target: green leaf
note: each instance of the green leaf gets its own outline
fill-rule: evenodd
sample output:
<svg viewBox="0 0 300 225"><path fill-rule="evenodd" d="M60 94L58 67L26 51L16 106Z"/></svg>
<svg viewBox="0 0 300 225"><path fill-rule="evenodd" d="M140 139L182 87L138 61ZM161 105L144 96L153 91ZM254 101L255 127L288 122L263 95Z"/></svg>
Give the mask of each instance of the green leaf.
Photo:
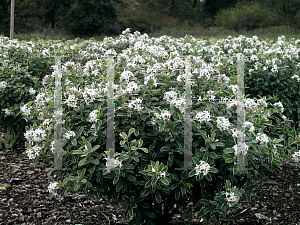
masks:
<svg viewBox="0 0 300 225"><path fill-rule="evenodd" d="M185 186L192 187L194 186L190 183L184 183L187 185Z"/></svg>
<svg viewBox="0 0 300 225"><path fill-rule="evenodd" d="M157 217L153 212L149 211L145 211L143 212L144 214L145 215L150 218L156 219Z"/></svg>
<svg viewBox="0 0 300 225"><path fill-rule="evenodd" d="M151 185L151 180L150 180L146 182L145 187L145 188L149 188Z"/></svg>
<svg viewBox="0 0 300 225"><path fill-rule="evenodd" d="M186 195L186 186L185 188L182 184L180 187L180 189L183 197L184 196Z"/></svg>
<svg viewBox="0 0 300 225"><path fill-rule="evenodd" d="M125 202L129 203L130 202L130 198L128 196L124 195L122 197Z"/></svg>
<svg viewBox="0 0 300 225"><path fill-rule="evenodd" d="M149 150L151 150L155 147L156 143L157 142L153 142L149 147Z"/></svg>
<svg viewBox="0 0 300 225"><path fill-rule="evenodd" d="M206 152L203 157L202 161L207 162L208 160L208 153Z"/></svg>
<svg viewBox="0 0 300 225"><path fill-rule="evenodd" d="M77 141L74 137L72 140L71 138L71 142L73 146L76 146L77 145Z"/></svg>
<svg viewBox="0 0 300 225"><path fill-rule="evenodd" d="M207 199L208 201L209 197L207 193L204 189L201 189L202 196L206 199Z"/></svg>
<svg viewBox="0 0 300 225"><path fill-rule="evenodd" d="M116 188L116 192L119 192L121 189L123 185L123 181L121 179L120 182L117 183Z"/></svg>
<svg viewBox="0 0 300 225"><path fill-rule="evenodd" d="M145 152L146 153L148 153L148 149L146 148L138 148L141 150Z"/></svg>
<svg viewBox="0 0 300 225"><path fill-rule="evenodd" d="M175 199L178 200L180 196L180 188L176 188L175 191Z"/></svg>
<svg viewBox="0 0 300 225"><path fill-rule="evenodd" d="M80 167L84 165L87 160L87 157L83 157L85 158L82 158L78 164L78 167Z"/></svg>
<svg viewBox="0 0 300 225"><path fill-rule="evenodd" d="M161 110L157 107L155 107L154 110L156 113L161 114Z"/></svg>
<svg viewBox="0 0 300 225"><path fill-rule="evenodd" d="M98 165L100 164L98 159L93 159L92 162L93 164Z"/></svg>
<svg viewBox="0 0 300 225"><path fill-rule="evenodd" d="M132 182L132 183L137 184L137 181L135 177L131 175L126 175L125 177Z"/></svg>
<svg viewBox="0 0 300 225"><path fill-rule="evenodd" d="M155 191L154 195L156 202L160 204L161 202L161 197L158 191Z"/></svg>
<svg viewBox="0 0 300 225"><path fill-rule="evenodd" d="M169 182L166 178L162 177L161 176L160 181L165 185L169 185Z"/></svg>
<svg viewBox="0 0 300 225"><path fill-rule="evenodd" d="M214 152L210 152L208 153L209 157L210 157L214 159L218 158L217 157L217 156Z"/></svg>
<svg viewBox="0 0 300 225"><path fill-rule="evenodd" d="M218 173L219 172L217 168L215 168L211 167L209 171L213 173Z"/></svg>
<svg viewBox="0 0 300 225"><path fill-rule="evenodd" d="M229 180L226 180L225 186L226 190L231 188L231 184Z"/></svg>
<svg viewBox="0 0 300 225"><path fill-rule="evenodd" d="M128 138L125 132L122 132L119 134L125 141L128 140Z"/></svg>
<svg viewBox="0 0 300 225"><path fill-rule="evenodd" d="M159 126L159 131L160 133L164 131L165 125L164 123L160 123Z"/></svg>
<svg viewBox="0 0 300 225"><path fill-rule="evenodd" d="M196 172L196 170L193 170L189 172L188 177L191 177L195 176Z"/></svg>
<svg viewBox="0 0 300 225"><path fill-rule="evenodd" d="M85 153L81 150L74 150L69 153L71 154L78 154L82 155Z"/></svg>
<svg viewBox="0 0 300 225"><path fill-rule="evenodd" d="M119 178L119 176L115 176L114 181L113 179L113 184L116 184L118 182Z"/></svg>
<svg viewBox="0 0 300 225"><path fill-rule="evenodd" d="M211 174L208 174L205 176L208 181L212 181L212 179L210 175Z"/></svg>
<svg viewBox="0 0 300 225"><path fill-rule="evenodd" d="M205 199L202 199L198 201L197 206L200 206L201 204L206 205L210 205L210 204L209 200Z"/></svg>
<svg viewBox="0 0 300 225"><path fill-rule="evenodd" d="M223 155L226 154L228 155L230 153L234 153L234 149L230 148L227 148L223 150Z"/></svg>
<svg viewBox="0 0 300 225"><path fill-rule="evenodd" d="M149 195L150 191L151 193L151 188L146 188L148 189L143 189L141 193L142 198L143 197L147 197L145 196Z"/></svg>
<svg viewBox="0 0 300 225"><path fill-rule="evenodd" d="M131 135L135 130L135 128L131 128L129 131L128 135L128 139Z"/></svg>
<svg viewBox="0 0 300 225"><path fill-rule="evenodd" d="M230 158L226 159L225 158L225 163L230 163L234 162L234 158L228 159Z"/></svg>
<svg viewBox="0 0 300 225"><path fill-rule="evenodd" d="M80 127L78 131L76 132L75 139L78 139L81 135L84 129L83 127Z"/></svg>
<svg viewBox="0 0 300 225"><path fill-rule="evenodd" d="M213 210L213 207L208 207L203 210L201 210L197 216L198 218L202 217Z"/></svg>
<svg viewBox="0 0 300 225"><path fill-rule="evenodd" d="M98 149L100 146L101 145L97 145L93 147L89 152L91 153Z"/></svg>
<svg viewBox="0 0 300 225"><path fill-rule="evenodd" d="M174 183L176 184L172 184L170 187L170 190L172 190L176 188L177 186L178 188L178 183Z"/></svg>

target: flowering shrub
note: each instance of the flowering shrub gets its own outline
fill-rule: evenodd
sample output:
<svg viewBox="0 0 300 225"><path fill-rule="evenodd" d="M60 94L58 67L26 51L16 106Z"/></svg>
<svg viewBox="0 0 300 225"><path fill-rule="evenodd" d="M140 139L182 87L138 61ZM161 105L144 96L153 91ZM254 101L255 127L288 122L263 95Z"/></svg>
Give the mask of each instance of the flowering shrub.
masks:
<svg viewBox="0 0 300 225"><path fill-rule="evenodd" d="M127 30L117 39L107 38L101 43L93 43L80 53L87 59L89 54L98 56L97 60L66 62L62 65L62 98L67 100L62 103L63 161L63 168L67 168L54 180L50 177L49 191L63 195L84 191L89 197L93 195L99 198L106 195L115 200L123 202L123 209L130 220L130 224L165 224L189 202L193 202L199 218L205 215L208 221L212 215L219 221L220 212L224 217L231 208L244 206L238 203L242 195L250 202L249 192L256 186L251 185L251 177L259 174L263 177L262 168L273 169L281 165L284 157L297 156L296 149L299 139L296 131L285 127L283 123L289 120L281 115L284 108L279 102L273 105L266 102L272 98L245 99L246 114L244 154L248 162L247 167L252 169L246 174L241 171L232 170L236 157L240 150L235 138L241 135L236 129L236 102L229 99L235 98L237 93L236 76L236 55L221 50L220 43L206 48L205 44L189 36L181 39L174 39L166 37L150 38L137 32L132 34ZM20 106L25 119L32 122L33 126L26 128L26 151L29 158L52 164L55 143L53 139L55 118L52 100L54 74L47 77L35 100ZM191 115L193 137L192 148L193 153L192 162L193 171L184 170L184 121L185 101L184 88L186 76L184 59L179 56L184 54L191 55L192 75L192 95L200 98L193 102ZM114 80L116 151L114 156L111 151L105 151L106 138L106 101L93 101L93 99L105 98L107 89L107 55L115 55L115 73ZM268 121L275 112L280 116L275 128ZM214 102L201 100L218 99L222 97L224 101ZM235 47L241 51L243 47Z"/></svg>
<svg viewBox="0 0 300 225"><path fill-rule="evenodd" d="M33 125L29 122L24 120L20 114L20 104L34 99L36 94L42 86L42 82L46 74L54 72L52 66L56 60L53 56L57 52L63 53L68 52L77 53L79 48L75 48L72 46L63 46L60 44L52 44L46 41L32 42L23 43L16 40L10 40L6 37L0 36L0 55L1 59L0 64L0 109L0 130L7 133L6 137L3 141L6 148L12 148L17 139L25 142L23 132L26 125ZM64 58L63 61L65 61L67 57ZM0 141L0 149L2 147Z"/></svg>

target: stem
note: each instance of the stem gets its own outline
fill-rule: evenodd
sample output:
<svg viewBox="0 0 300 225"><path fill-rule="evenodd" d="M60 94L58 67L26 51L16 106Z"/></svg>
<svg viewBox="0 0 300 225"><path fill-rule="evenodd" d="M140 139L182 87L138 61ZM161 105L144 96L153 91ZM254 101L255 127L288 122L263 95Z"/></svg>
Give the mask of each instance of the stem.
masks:
<svg viewBox="0 0 300 225"><path fill-rule="evenodd" d="M150 101L150 95L152 88L152 86L150 86L150 89L148 93L148 104Z"/></svg>

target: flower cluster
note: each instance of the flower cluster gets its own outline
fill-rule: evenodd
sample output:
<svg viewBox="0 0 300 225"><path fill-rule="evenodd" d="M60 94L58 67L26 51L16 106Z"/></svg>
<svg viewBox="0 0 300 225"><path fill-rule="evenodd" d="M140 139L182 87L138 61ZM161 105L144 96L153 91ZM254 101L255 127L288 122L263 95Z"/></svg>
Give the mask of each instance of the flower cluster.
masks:
<svg viewBox="0 0 300 225"><path fill-rule="evenodd" d="M230 124L229 119L228 119L224 117L217 117L217 125L220 130L228 130L230 126Z"/></svg>
<svg viewBox="0 0 300 225"><path fill-rule="evenodd" d="M1 81L3 82L0 82L0 89L2 89L6 88L7 84L5 81Z"/></svg>
<svg viewBox="0 0 300 225"><path fill-rule="evenodd" d="M239 197L235 195L233 191L229 191L231 192L227 192L225 193L226 197L226 201L228 202L229 207L231 207L238 203L239 199Z"/></svg>
<svg viewBox="0 0 300 225"><path fill-rule="evenodd" d="M74 131L69 131L63 135L63 138L70 139L71 137L75 137L75 135L76 135Z"/></svg>
<svg viewBox="0 0 300 225"><path fill-rule="evenodd" d="M157 119L162 120L170 120L171 116L170 112L167 110L162 110L164 111L160 114L156 113L153 114L155 115Z"/></svg>
<svg viewBox="0 0 300 225"><path fill-rule="evenodd" d="M38 156L40 155L41 147L37 146L32 146L34 147L28 148L26 149L26 153L29 159L34 159Z"/></svg>
<svg viewBox="0 0 300 225"><path fill-rule="evenodd" d="M300 149L297 153L296 151L292 156L295 162L300 162Z"/></svg>
<svg viewBox="0 0 300 225"><path fill-rule="evenodd" d="M151 169L152 172L156 172L156 175L156 176L159 180L159 178L164 177L165 179L166 175L166 172L157 172L156 171L155 168L152 167L152 171Z"/></svg>
<svg viewBox="0 0 300 225"><path fill-rule="evenodd" d="M50 185L49 183L48 189L49 193L53 194L53 195L57 196L57 193L54 191L59 188L59 184L56 182L50 182Z"/></svg>
<svg viewBox="0 0 300 225"><path fill-rule="evenodd" d="M199 121L200 122L205 122L203 121L207 122L211 120L211 116L209 112L208 111L204 111L202 112L198 112L195 117L195 119Z"/></svg>
<svg viewBox="0 0 300 225"><path fill-rule="evenodd" d="M46 134L45 130L40 129L42 128L38 128L35 130L31 130L33 129L26 131L24 135L27 140L31 142L40 142L46 139Z"/></svg>
<svg viewBox="0 0 300 225"><path fill-rule="evenodd" d="M234 145L233 147L235 151L235 155L238 156L241 154L243 154L245 156L247 154L249 147L250 146L248 146L243 142L239 143L237 144L239 145Z"/></svg>
<svg viewBox="0 0 300 225"><path fill-rule="evenodd" d="M204 176L207 175L210 169L210 165L204 161L200 161L200 164L196 165L195 170L196 170L196 174L195 174L196 176L200 174L201 172Z"/></svg>
<svg viewBox="0 0 300 225"><path fill-rule="evenodd" d="M141 111L142 109L141 105L139 104L143 102L142 101L140 98L136 98L138 99L133 100L128 104L128 108L138 110L136 111Z"/></svg>
<svg viewBox="0 0 300 225"><path fill-rule="evenodd" d="M263 144L263 145L268 143L269 142L268 137L266 134L258 133L256 139L258 141L262 144Z"/></svg>
<svg viewBox="0 0 300 225"><path fill-rule="evenodd" d="M275 103L274 105L278 110L279 108L282 113L284 110L284 108L281 102L277 102L279 103Z"/></svg>
<svg viewBox="0 0 300 225"><path fill-rule="evenodd" d="M108 155L105 159L107 160L106 164L106 168L108 172L109 173L111 173L109 172L117 167L121 168L122 166L122 162L119 160L118 156L116 159L112 158L111 159Z"/></svg>
<svg viewBox="0 0 300 225"><path fill-rule="evenodd" d="M97 112L98 114L98 110L93 110L89 115L89 122L95 123L100 119L96 118L98 117Z"/></svg>

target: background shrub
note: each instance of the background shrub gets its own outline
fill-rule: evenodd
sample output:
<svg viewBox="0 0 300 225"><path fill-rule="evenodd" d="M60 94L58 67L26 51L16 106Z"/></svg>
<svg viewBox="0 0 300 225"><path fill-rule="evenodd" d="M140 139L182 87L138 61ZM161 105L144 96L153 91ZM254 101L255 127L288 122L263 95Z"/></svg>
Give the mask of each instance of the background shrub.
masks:
<svg viewBox="0 0 300 225"><path fill-rule="evenodd" d="M217 14L215 18L215 24L224 28L238 31L244 29L248 30L252 30L258 28L263 28L269 26L277 25L280 19L278 15L274 11L270 11L270 8L264 5L257 2L252 2L244 4L239 3L233 8L224 9Z"/></svg>

